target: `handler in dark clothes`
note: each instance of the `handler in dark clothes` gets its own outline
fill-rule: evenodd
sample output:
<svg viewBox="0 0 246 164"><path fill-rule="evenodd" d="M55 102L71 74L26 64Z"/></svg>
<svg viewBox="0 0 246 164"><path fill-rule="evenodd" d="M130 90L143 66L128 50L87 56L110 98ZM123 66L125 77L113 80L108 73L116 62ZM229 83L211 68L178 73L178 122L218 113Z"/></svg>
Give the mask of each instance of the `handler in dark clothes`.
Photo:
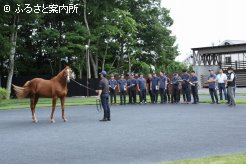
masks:
<svg viewBox="0 0 246 164"><path fill-rule="evenodd" d="M106 78L106 73L107 75L106 71L102 71L100 74L100 77L101 79L99 83L99 90L97 91L98 93L97 99L101 99L102 106L104 111L104 115L103 119L99 120L102 121L110 121L110 115L109 98L109 83L107 79Z"/></svg>

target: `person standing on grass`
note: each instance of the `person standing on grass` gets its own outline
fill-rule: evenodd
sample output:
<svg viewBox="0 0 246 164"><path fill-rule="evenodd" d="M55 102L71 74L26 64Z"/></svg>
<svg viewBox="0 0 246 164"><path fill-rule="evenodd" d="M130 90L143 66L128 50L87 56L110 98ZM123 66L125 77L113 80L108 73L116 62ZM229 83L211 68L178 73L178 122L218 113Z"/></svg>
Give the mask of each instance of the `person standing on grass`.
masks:
<svg viewBox="0 0 246 164"><path fill-rule="evenodd" d="M126 92L127 82L125 78L124 80L124 75L121 75L121 79L119 80L118 81L118 89L120 96L120 105L126 104Z"/></svg>
<svg viewBox="0 0 246 164"><path fill-rule="evenodd" d="M140 73L140 78L139 76L137 83L138 81L138 88L137 86L140 97L139 101L141 101L138 103L142 104L144 103L144 104L148 103L146 101L146 82L145 78L144 78L142 73Z"/></svg>
<svg viewBox="0 0 246 164"><path fill-rule="evenodd" d="M151 85L150 83L151 87L150 88L152 92L153 99L152 103L155 104L157 103L158 99L159 84L159 77L157 77L156 73L153 73L153 76L151 80Z"/></svg>
<svg viewBox="0 0 246 164"><path fill-rule="evenodd" d="M219 72L220 73L216 76L218 85L219 92L220 98L220 100L224 100L223 99L222 91L224 94L224 99L227 100L227 96L226 85L227 78L226 74L223 73L223 69L220 69Z"/></svg>
<svg viewBox="0 0 246 164"><path fill-rule="evenodd" d="M191 92L193 96L194 102L191 104L197 104L199 102L198 95L198 79L196 75L195 76L195 71L191 71L190 81L191 85Z"/></svg>
<svg viewBox="0 0 246 164"><path fill-rule="evenodd" d="M180 88L180 83L182 80L178 73L174 73L173 75L172 82L172 99L171 97L172 103L177 103L175 104L179 103L180 99L180 91L179 86Z"/></svg>
<svg viewBox="0 0 246 164"><path fill-rule="evenodd" d="M114 104L116 104L116 92L117 82L114 78L114 75L111 75L111 79L109 80L110 94L110 99L111 105L113 102L113 98L114 100Z"/></svg>
<svg viewBox="0 0 246 164"><path fill-rule="evenodd" d="M129 104L136 104L136 92L137 82L135 78L134 79L134 75L133 73L129 75L129 80L128 78L127 83L129 98Z"/></svg>
<svg viewBox="0 0 246 164"><path fill-rule="evenodd" d="M230 98L229 106L234 107L236 106L234 95L234 89L236 82L235 73L233 71L232 67L229 67L228 69L228 73L229 75L227 80L228 94L229 100Z"/></svg>
<svg viewBox="0 0 246 164"><path fill-rule="evenodd" d="M170 78L166 76L167 80L167 84L164 94L164 103L168 103L166 102L170 103L171 102L170 95L170 91L169 90L171 82L170 83Z"/></svg>
<svg viewBox="0 0 246 164"><path fill-rule="evenodd" d="M160 92L161 102L159 103L164 104L165 91L167 86L167 78L161 71L160 73L159 82L160 80L159 84L159 88Z"/></svg>
<svg viewBox="0 0 246 164"><path fill-rule="evenodd" d="M101 100L102 108L103 106L104 114L103 119L99 120L100 121L111 121L110 115L109 98L109 83L106 77L107 72L103 70L100 74L100 77L101 79L99 83L99 90L97 90L98 96L97 94L97 99L100 100Z"/></svg>
<svg viewBox="0 0 246 164"><path fill-rule="evenodd" d="M221 104L218 102L217 90L216 89L216 76L211 68L210 70L209 68L209 72L210 74L207 81L208 82L209 92L212 100L211 104L215 104L215 101L216 101L217 104ZM215 100L214 99L215 97Z"/></svg>
<svg viewBox="0 0 246 164"><path fill-rule="evenodd" d="M189 79L190 81L190 76L185 68L183 71L183 75L182 73L181 77L183 81L182 82L182 87L183 101L184 101L183 103L187 104L191 102L191 92L190 83Z"/></svg>
<svg viewBox="0 0 246 164"><path fill-rule="evenodd" d="M150 102L154 101L153 100L152 91L150 88L150 87L152 76L151 74L148 74L148 77L146 81L147 86L147 90L149 94L150 98Z"/></svg>

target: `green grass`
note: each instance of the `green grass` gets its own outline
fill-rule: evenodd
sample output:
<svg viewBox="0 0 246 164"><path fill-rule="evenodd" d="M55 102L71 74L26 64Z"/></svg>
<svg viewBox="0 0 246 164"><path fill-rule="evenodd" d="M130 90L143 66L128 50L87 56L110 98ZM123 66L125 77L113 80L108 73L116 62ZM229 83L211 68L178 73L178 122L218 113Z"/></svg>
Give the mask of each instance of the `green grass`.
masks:
<svg viewBox="0 0 246 164"><path fill-rule="evenodd" d="M26 99L20 100L16 99L6 100L1 100L0 103L0 110L18 109L23 108L30 108L30 101L27 97ZM89 105L96 105L96 99L95 97L91 97L89 98L66 98L65 103L66 106L72 106ZM40 98L37 104L37 107L51 107L52 105L52 99L50 98ZM57 103L58 108L60 105L60 101L58 98Z"/></svg>
<svg viewBox="0 0 246 164"><path fill-rule="evenodd" d="M184 160L172 162L165 162L161 164L246 164L246 153L239 153L241 154L236 154L221 156L215 156L203 158L188 160Z"/></svg>
<svg viewBox="0 0 246 164"><path fill-rule="evenodd" d="M0 110L21 109L19 108L30 108L30 100L27 98L26 98L22 100L15 99L7 100L0 100ZM72 106L91 105L96 105L96 99L95 97L83 98L75 97L77 98L72 98L68 97L70 98L66 98L65 105L68 106ZM50 98L40 98L38 102L37 107L51 107L52 101L52 99ZM236 103L239 104L246 104L246 99L236 99ZM211 101L209 97L207 100L201 100L200 103L211 103ZM120 101L119 96L117 96L117 102L119 105ZM58 98L57 103L58 108L60 105L60 101ZM220 101L221 103L225 103L225 101ZM137 95L137 102L139 101ZM128 102L128 97L127 100Z"/></svg>
<svg viewBox="0 0 246 164"><path fill-rule="evenodd" d="M246 99L236 99L236 104L246 104ZM202 103L211 103L211 99L207 99L209 100L202 100L198 102ZM226 101L222 101L224 100L218 102L222 103L226 103Z"/></svg>

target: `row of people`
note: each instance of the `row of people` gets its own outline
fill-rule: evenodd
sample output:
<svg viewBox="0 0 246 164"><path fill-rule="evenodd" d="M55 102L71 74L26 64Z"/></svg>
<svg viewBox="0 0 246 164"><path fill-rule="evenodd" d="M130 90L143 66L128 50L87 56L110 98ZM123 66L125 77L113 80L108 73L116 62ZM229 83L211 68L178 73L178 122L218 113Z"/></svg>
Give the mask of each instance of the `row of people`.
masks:
<svg viewBox="0 0 246 164"><path fill-rule="evenodd" d="M110 81L109 82L110 92L110 98L111 104L116 102L116 89L118 89L120 96L120 105L126 104L126 93L128 93L129 97L128 103L132 104L136 104L136 97L138 92L139 98L140 103L147 103L146 95L149 93L151 103L158 103L158 96L160 93L160 103L179 103L180 99L181 89L183 94L184 103L191 103L191 92L193 96L194 104L198 103L199 99L198 94L198 79L193 70L188 74L186 70L180 77L176 72L171 79L160 71L159 78L156 73L147 75L149 77L145 79L141 73L139 77L133 75L135 74L130 74L127 80L125 79L123 74L117 82L112 74Z"/></svg>

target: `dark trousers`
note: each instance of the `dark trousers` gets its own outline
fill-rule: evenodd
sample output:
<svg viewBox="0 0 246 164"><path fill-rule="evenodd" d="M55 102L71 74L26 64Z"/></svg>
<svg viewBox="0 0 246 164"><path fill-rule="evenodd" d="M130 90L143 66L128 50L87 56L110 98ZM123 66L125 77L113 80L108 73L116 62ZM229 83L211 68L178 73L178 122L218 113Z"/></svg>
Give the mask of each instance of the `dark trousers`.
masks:
<svg viewBox="0 0 246 164"><path fill-rule="evenodd" d="M113 101L113 97L114 99L114 103L116 103L116 96L115 89L110 88L110 101L112 105Z"/></svg>
<svg viewBox="0 0 246 164"><path fill-rule="evenodd" d="M216 100L217 103L218 101L217 90L214 88L209 88L209 92L213 103L215 103L215 101ZM215 100L213 99L215 98Z"/></svg>
<svg viewBox="0 0 246 164"><path fill-rule="evenodd" d="M154 87L154 90L152 87L152 96L153 98L152 103L157 103L158 99L158 89L157 91Z"/></svg>
<svg viewBox="0 0 246 164"><path fill-rule="evenodd" d="M200 102L199 101L198 94L198 90L197 86L191 86L191 92L193 96L193 99L194 103Z"/></svg>
<svg viewBox="0 0 246 164"><path fill-rule="evenodd" d="M167 88L164 93L164 102L168 102L166 101L170 102L170 95L169 88Z"/></svg>
<svg viewBox="0 0 246 164"><path fill-rule="evenodd" d="M227 93L225 85L225 83L218 83L219 94L220 96L220 100L223 100L222 90L223 91L225 99L226 101L227 99Z"/></svg>
<svg viewBox="0 0 246 164"><path fill-rule="evenodd" d="M146 102L146 89L142 90L139 91L140 99L140 104L142 102Z"/></svg>
<svg viewBox="0 0 246 164"><path fill-rule="evenodd" d="M104 112L104 119L110 119L110 114L109 99L109 95L107 94L102 94L101 97L101 102Z"/></svg>
<svg viewBox="0 0 246 164"><path fill-rule="evenodd" d="M123 91L120 91L120 104L123 105L121 104L126 104L126 93L123 89Z"/></svg>
<svg viewBox="0 0 246 164"><path fill-rule="evenodd" d="M164 88L160 88L160 91L161 103L164 103L165 102L164 97L165 99L165 89Z"/></svg>
<svg viewBox="0 0 246 164"><path fill-rule="evenodd" d="M182 90L183 98L184 102L191 102L191 97L190 86L188 85L184 85L182 86Z"/></svg>
<svg viewBox="0 0 246 164"><path fill-rule="evenodd" d="M136 101L136 89L135 88L133 89L129 89L128 93L129 91L129 103L134 103L135 105Z"/></svg>
<svg viewBox="0 0 246 164"><path fill-rule="evenodd" d="M172 103L178 103L180 99L180 90L178 86L179 85L173 85L172 92Z"/></svg>
<svg viewBox="0 0 246 164"><path fill-rule="evenodd" d="M152 91L150 90L148 91L150 98L150 102L153 102L153 98Z"/></svg>

